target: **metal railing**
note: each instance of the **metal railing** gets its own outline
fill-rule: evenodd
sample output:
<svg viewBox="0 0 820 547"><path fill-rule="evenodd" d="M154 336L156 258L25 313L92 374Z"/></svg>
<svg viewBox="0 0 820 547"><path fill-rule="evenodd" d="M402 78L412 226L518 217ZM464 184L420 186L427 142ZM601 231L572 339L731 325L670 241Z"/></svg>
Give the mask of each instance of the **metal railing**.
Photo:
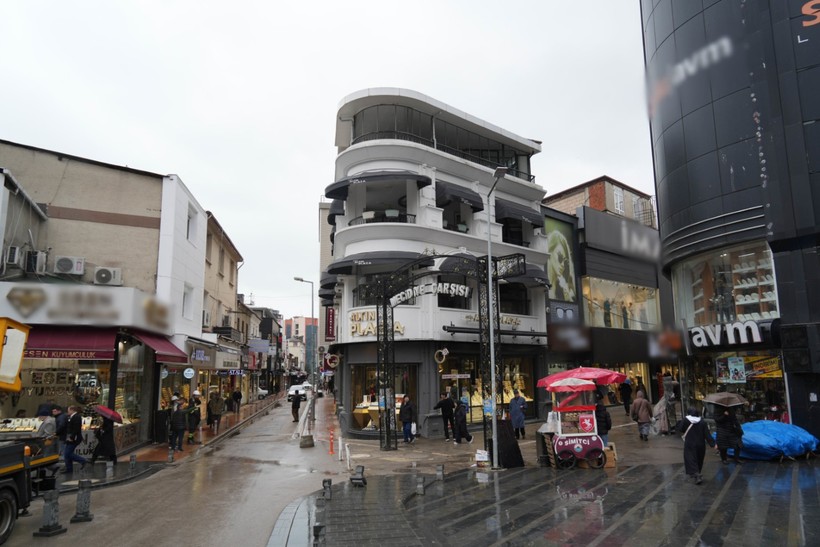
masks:
<svg viewBox="0 0 820 547"><path fill-rule="evenodd" d="M397 215L388 215L382 212L378 213L371 217L360 216L355 218L348 222L348 226L353 226L371 223L406 223L415 224L417 215L404 213L400 213Z"/></svg>

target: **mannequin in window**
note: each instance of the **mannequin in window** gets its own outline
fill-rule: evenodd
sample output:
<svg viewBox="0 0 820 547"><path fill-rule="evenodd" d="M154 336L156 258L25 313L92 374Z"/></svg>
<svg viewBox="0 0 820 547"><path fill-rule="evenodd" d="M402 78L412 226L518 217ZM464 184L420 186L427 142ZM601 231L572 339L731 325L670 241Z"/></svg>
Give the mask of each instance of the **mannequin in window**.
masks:
<svg viewBox="0 0 820 547"><path fill-rule="evenodd" d="M734 300L731 286L726 279L725 274L721 274L717 279L715 293L715 298L714 302L716 310L718 322L730 322L734 320L734 315L733 311L734 305Z"/></svg>

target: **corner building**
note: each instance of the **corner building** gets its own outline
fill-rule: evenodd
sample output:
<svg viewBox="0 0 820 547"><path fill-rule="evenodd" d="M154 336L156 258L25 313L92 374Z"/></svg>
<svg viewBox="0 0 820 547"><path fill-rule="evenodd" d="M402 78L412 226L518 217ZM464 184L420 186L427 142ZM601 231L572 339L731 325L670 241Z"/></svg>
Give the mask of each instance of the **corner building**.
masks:
<svg viewBox="0 0 820 547"><path fill-rule="evenodd" d="M820 386L820 264L817 259L820 206L820 50L820 20L810 2L798 0L705 0L701 1L641 0L646 69L648 74L650 119L663 256L661 265L672 278L676 316L689 330L689 356L684 362L687 402L696 402L707 393L724 389L741 393L752 403L743 410L746 420L762 419L773 404L787 411L792 422L820 436L820 410L817 405Z"/></svg>
<svg viewBox="0 0 820 547"><path fill-rule="evenodd" d="M482 423L477 281L454 268L462 255L486 256L488 230L492 241L492 256L524 254L528 268L525 276L498 282L499 294L503 388L498 400L503 406L517 387L529 402L528 414L534 416L537 410L535 382L545 370L547 237L543 234L544 218L540 205L545 190L534 182L529 159L541 150L537 142L516 135L417 92L402 89L382 88L361 91L344 98L338 110L336 130L337 155L335 181L326 188L325 196L333 202L325 211L332 230L323 245L332 245L332 257L321 277L320 298L333 322L325 322L324 340L334 340L328 351L340 357L334 376L341 426L346 435L378 435L376 301L372 288L375 275L393 271L427 255L449 255L419 263L416 273L425 274L414 284L425 289L394 307L396 384L393 388L397 400L406 393L417 405L422 434L435 435L441 431L441 419L433 407L443 392L453 393L470 404L469 422ZM510 169L489 197L496 166Z"/></svg>

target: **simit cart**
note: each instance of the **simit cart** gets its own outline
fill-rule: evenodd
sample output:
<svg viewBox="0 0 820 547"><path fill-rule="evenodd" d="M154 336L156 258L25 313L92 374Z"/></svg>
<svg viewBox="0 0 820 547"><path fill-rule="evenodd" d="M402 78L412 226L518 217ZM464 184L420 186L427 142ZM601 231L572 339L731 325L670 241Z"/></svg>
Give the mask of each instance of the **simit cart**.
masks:
<svg viewBox="0 0 820 547"><path fill-rule="evenodd" d="M547 390L553 394L553 411L558 415L557 431L552 441L554 446L556 466L562 469L572 469L579 460L586 460L589 466L596 469L604 467L606 463L603 440L598 435L595 414L596 399L595 394L597 386L593 381L576 378L565 378L553 382L546 386Z"/></svg>

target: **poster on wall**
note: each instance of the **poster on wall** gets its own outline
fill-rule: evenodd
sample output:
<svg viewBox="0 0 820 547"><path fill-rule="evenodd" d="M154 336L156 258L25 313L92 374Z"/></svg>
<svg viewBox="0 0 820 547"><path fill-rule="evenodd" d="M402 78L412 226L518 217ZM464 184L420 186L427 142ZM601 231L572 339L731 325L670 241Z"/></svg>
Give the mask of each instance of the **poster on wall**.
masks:
<svg viewBox="0 0 820 547"><path fill-rule="evenodd" d="M717 383L721 384L740 383L746 383L746 366L743 357L726 357L716 359L716 371Z"/></svg>
<svg viewBox="0 0 820 547"><path fill-rule="evenodd" d="M747 380L752 380L774 378L783 378L783 372L779 356L746 356L744 359L747 366L746 376Z"/></svg>
<svg viewBox="0 0 820 547"><path fill-rule="evenodd" d="M577 302L577 288L575 274L575 258L573 250L573 226L566 222L547 217L545 217L544 231L547 237L547 250L550 255L546 267L548 278L550 284L549 295L550 299L569 302Z"/></svg>

